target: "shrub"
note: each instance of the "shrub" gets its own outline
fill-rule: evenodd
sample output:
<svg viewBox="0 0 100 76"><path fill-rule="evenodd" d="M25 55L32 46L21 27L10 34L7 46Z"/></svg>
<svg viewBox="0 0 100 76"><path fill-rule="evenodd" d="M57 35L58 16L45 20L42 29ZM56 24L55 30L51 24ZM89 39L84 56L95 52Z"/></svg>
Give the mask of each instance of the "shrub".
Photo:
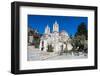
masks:
<svg viewBox="0 0 100 76"><path fill-rule="evenodd" d="M48 47L47 52L53 52L53 48L52 45L48 45L47 47L47 49Z"/></svg>

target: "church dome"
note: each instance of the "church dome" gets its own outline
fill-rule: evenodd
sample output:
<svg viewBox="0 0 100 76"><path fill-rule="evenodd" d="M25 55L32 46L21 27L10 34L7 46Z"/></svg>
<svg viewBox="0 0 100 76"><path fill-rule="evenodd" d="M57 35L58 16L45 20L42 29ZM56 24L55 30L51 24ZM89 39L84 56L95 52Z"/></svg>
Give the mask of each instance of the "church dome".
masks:
<svg viewBox="0 0 100 76"><path fill-rule="evenodd" d="M69 37L68 33L64 30L62 30L60 34L61 35Z"/></svg>

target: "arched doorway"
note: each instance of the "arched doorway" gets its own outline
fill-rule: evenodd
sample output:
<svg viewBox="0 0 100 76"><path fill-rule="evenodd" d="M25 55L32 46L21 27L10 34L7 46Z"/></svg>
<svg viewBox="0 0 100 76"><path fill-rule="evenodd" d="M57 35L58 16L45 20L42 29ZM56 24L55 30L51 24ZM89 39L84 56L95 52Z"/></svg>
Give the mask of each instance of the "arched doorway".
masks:
<svg viewBox="0 0 100 76"><path fill-rule="evenodd" d="M45 50L44 49L44 41L42 41L42 46L41 51Z"/></svg>

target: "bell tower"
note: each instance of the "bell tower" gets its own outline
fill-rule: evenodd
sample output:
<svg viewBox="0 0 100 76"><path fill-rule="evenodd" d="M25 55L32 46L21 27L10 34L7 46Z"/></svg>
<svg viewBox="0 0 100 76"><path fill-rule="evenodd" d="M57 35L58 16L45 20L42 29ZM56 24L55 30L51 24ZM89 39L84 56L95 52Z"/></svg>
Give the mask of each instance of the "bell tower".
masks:
<svg viewBox="0 0 100 76"><path fill-rule="evenodd" d="M45 34L50 34L50 29L48 25L45 27Z"/></svg>
<svg viewBox="0 0 100 76"><path fill-rule="evenodd" d="M56 20L55 23L53 25L53 32L59 32L59 25Z"/></svg>

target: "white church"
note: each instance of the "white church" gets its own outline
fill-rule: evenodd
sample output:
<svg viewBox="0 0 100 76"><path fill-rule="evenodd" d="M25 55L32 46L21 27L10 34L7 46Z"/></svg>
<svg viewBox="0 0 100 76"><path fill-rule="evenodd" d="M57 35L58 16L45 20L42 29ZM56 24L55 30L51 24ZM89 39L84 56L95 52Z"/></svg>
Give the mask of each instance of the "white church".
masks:
<svg viewBox="0 0 100 76"><path fill-rule="evenodd" d="M65 50L67 48L68 51L72 50L73 47L72 46L70 42L70 38L67 32L63 30L60 32L59 31L59 25L56 20L54 24L53 25L53 29L51 33L50 31L50 27L48 25L45 27L45 31L43 35L40 40L40 46L39 47L40 51L47 51L48 47L48 45L52 45L53 49L53 52L57 53L55 52L61 52Z"/></svg>

